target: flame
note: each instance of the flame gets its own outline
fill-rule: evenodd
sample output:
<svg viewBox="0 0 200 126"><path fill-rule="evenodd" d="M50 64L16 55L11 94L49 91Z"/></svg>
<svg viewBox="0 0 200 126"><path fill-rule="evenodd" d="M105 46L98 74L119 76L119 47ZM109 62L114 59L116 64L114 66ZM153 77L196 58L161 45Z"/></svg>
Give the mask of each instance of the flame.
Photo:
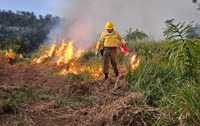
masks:
<svg viewBox="0 0 200 126"><path fill-rule="evenodd" d="M62 65L68 63L69 60L72 59L73 55L73 45L71 40L67 45L63 40L61 47L58 49L58 54L59 58L56 62L57 65Z"/></svg>
<svg viewBox="0 0 200 126"><path fill-rule="evenodd" d="M65 66L59 73L59 75L66 75L70 73L75 74L80 74L81 72L88 71L88 72L91 76L95 78L99 78L102 74L102 70L101 66L89 65L91 66L84 66L77 63L77 59L81 57L81 55L85 52L81 48L76 51L75 50L73 46L73 42L72 41L66 42L63 39L61 45L57 45L53 44L52 45L49 51L46 51L44 55L40 56L39 58L35 58L33 61L33 63L44 63L49 60L49 61L53 61L54 64L60 66L60 65Z"/></svg>
<svg viewBox="0 0 200 126"><path fill-rule="evenodd" d="M59 75L66 75L71 73L73 74L77 74L81 73L85 71L88 71L91 76L95 78L100 78L98 77L102 76L102 70L101 66L80 66L72 65L73 64L69 65L69 68L65 68L60 71Z"/></svg>
<svg viewBox="0 0 200 126"><path fill-rule="evenodd" d="M67 64L69 60L75 58L73 57L78 57L78 58L82 55L84 51L81 49L79 49L75 55L73 54L74 50L73 46L73 42L71 41L67 43L63 40L62 39L62 44L59 46L57 46L54 44L53 43L49 51L46 51L44 55L40 56L39 58L35 58L33 61L33 63L41 63L45 62L48 58L49 59L55 58L55 64L60 65Z"/></svg>
<svg viewBox="0 0 200 126"><path fill-rule="evenodd" d="M131 58L131 66L133 70L136 70L138 68L140 61L141 60L137 58L137 55L133 55Z"/></svg>
<svg viewBox="0 0 200 126"><path fill-rule="evenodd" d="M49 57L53 57L55 55L56 49L56 45L54 44L52 44L51 48L48 54Z"/></svg>
<svg viewBox="0 0 200 126"><path fill-rule="evenodd" d="M83 54L84 50L83 50L80 48L76 53L75 57L78 58Z"/></svg>
<svg viewBox="0 0 200 126"><path fill-rule="evenodd" d="M66 42L63 40L62 39L62 43L59 45L52 44L52 45L49 51L47 50L43 52L45 52L44 55L34 59L33 62L34 63L44 63L48 61L50 61L59 66L62 65L63 67L63 64L65 68L62 69L58 74L63 76L71 73L74 74L79 74L83 72L87 71L92 77L97 78L101 77L103 73L102 67L103 66L94 64L88 65L86 65L78 64L77 61L85 51L81 49L75 50L73 45L73 41ZM130 60L131 66L133 70L136 70L138 67L140 63L140 58L137 57L137 55L133 55Z"/></svg>

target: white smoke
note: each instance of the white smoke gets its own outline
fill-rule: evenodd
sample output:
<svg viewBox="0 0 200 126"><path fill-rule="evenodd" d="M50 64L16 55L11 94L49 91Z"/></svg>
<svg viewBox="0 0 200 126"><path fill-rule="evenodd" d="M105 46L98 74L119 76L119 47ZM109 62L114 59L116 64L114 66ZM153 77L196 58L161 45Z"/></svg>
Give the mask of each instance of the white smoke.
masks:
<svg viewBox="0 0 200 126"><path fill-rule="evenodd" d="M131 28L138 29L143 31L149 35L151 35L157 40L163 38L163 29L166 27L164 22L168 19L174 19L179 22L188 22L194 21L199 24L200 15L196 9L196 5L190 0L59 0L57 7L57 16L65 17L68 21L67 23L63 23L55 29L53 29L50 35L51 36L58 34L59 38L73 39L77 45L85 49L89 47L99 36L104 29L104 26L107 21L112 21L115 25L115 29L119 31L123 36L126 32L126 29Z"/></svg>

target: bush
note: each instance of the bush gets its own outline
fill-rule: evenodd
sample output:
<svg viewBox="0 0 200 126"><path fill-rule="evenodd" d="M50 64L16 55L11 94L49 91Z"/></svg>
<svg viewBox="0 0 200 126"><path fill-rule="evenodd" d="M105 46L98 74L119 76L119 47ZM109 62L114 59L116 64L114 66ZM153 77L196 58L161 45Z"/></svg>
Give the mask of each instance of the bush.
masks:
<svg viewBox="0 0 200 126"><path fill-rule="evenodd" d="M165 115L160 119L155 122L160 122L155 125L200 125L199 117L200 112L199 93L199 87L196 85L199 83L200 59L199 52L200 48L199 44L200 38L194 38L190 39L186 37L190 30L190 25L180 23L176 25L170 23L164 34L170 39L166 42L162 43L133 43L134 46L139 47L140 51L140 58L142 59L139 68L135 71L131 72L130 70L126 77L126 78L129 83L134 91L138 91L142 92L146 95L149 100L149 104L155 106L161 107L165 111Z"/></svg>

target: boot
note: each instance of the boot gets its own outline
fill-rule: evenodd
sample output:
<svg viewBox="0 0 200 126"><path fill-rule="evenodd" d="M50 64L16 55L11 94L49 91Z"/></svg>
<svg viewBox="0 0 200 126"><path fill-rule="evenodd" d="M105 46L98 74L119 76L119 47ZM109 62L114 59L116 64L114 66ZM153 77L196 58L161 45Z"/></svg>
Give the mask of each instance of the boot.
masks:
<svg viewBox="0 0 200 126"><path fill-rule="evenodd" d="M108 73L105 73L105 80L109 79L108 78Z"/></svg>

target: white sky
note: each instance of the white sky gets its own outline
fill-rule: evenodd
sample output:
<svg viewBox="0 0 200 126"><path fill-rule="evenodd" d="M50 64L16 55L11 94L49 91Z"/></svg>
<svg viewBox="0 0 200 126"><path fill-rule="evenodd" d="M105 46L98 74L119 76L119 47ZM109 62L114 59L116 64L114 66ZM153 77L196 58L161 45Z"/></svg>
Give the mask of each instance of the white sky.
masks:
<svg viewBox="0 0 200 126"><path fill-rule="evenodd" d="M162 38L163 30L165 27L164 21L168 19L172 19L173 17L176 21L185 22L189 22L193 21L196 23L200 23L200 11L196 11L197 5L193 3L192 4L192 0L0 0L0 10L10 10L17 11L15 10L25 11L32 11L39 15L39 14L44 15L49 14L61 16L75 20L84 23L83 15L87 16L87 21L89 20L90 23L87 22L88 27L92 27L95 32L100 33L104 28L104 24L108 21L114 21L116 28L121 34L125 34L125 29L132 27L135 29L143 30L145 33L150 34L155 38L158 39Z"/></svg>

